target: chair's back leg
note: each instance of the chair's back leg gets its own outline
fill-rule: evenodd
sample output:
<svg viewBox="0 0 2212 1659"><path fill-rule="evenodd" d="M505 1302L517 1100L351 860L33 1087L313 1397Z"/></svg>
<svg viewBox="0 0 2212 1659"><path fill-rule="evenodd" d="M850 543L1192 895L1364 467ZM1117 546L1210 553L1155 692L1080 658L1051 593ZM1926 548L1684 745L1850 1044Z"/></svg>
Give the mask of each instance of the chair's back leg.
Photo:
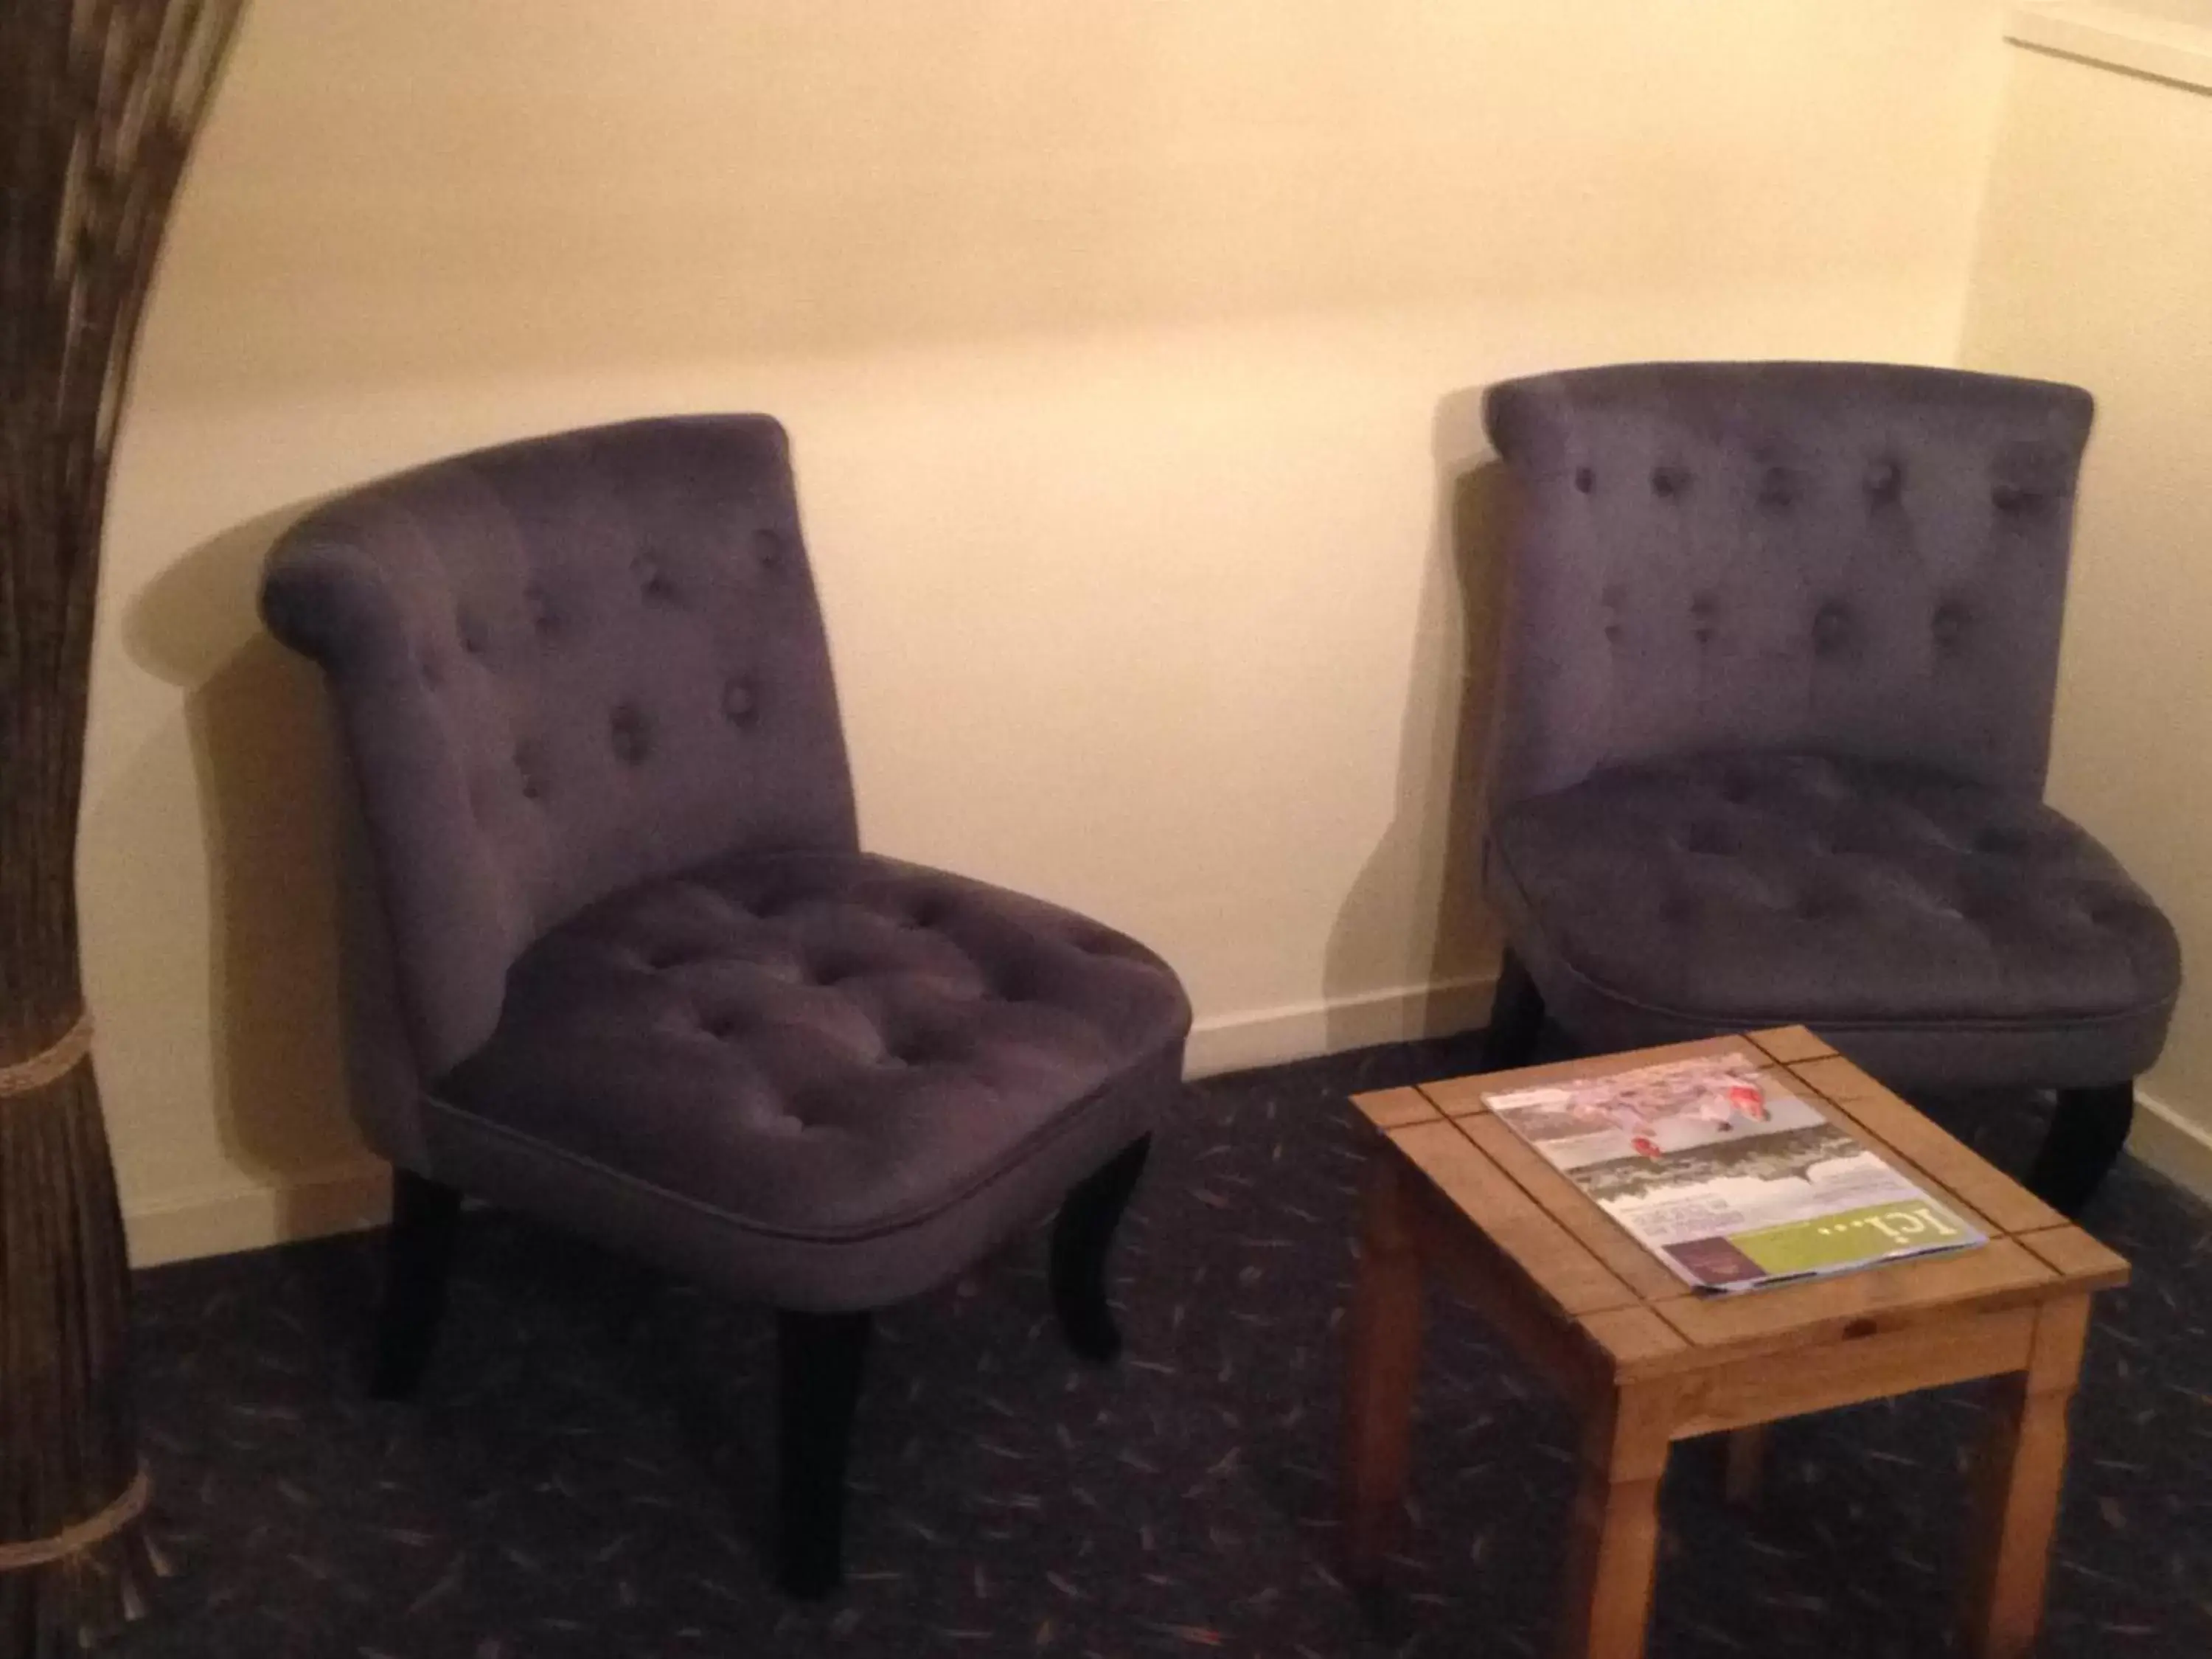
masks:
<svg viewBox="0 0 2212 1659"><path fill-rule="evenodd" d="M786 1594L814 1599L835 1590L842 1581L842 1537L848 1449L872 1320L866 1311L825 1313L785 1310L779 1312L777 1577Z"/></svg>
<svg viewBox="0 0 2212 1659"><path fill-rule="evenodd" d="M1489 1021L1483 1039L1481 1069L1486 1072L1511 1069L1528 1063L1534 1054L1545 1019L1543 997L1517 953L1509 946L1504 953Z"/></svg>
<svg viewBox="0 0 2212 1659"><path fill-rule="evenodd" d="M2117 1160L2128 1137L2135 1107L2132 1081L2059 1091L2053 1120L2027 1182L2030 1190L2070 1218L2079 1214Z"/></svg>
<svg viewBox="0 0 2212 1659"><path fill-rule="evenodd" d="M1050 1261L1051 1288L1057 1313L1069 1343L1081 1357L1100 1363L1113 1360L1121 1350L1121 1340L1109 1303L1107 1270L1115 1231L1139 1182L1150 1150L1150 1135L1136 1139L1067 1194L1053 1231Z"/></svg>
<svg viewBox="0 0 2212 1659"><path fill-rule="evenodd" d="M399 1401L411 1395L420 1381L433 1347L445 1307L462 1197L458 1190L404 1169L394 1170L392 1212L387 1243L386 1278L377 1325L369 1387L373 1398Z"/></svg>

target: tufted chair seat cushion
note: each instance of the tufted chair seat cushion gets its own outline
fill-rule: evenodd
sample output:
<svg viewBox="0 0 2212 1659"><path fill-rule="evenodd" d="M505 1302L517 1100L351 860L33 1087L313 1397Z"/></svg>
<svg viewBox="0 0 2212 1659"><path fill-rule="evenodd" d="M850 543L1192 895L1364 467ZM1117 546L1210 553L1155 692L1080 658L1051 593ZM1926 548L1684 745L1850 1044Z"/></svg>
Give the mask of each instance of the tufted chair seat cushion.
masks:
<svg viewBox="0 0 2212 1659"><path fill-rule="evenodd" d="M1801 1022L1829 1035L1863 1065L1897 1085L2088 1086L2146 1070L2158 1053L2180 980L2174 931L2109 853L2071 821L2033 799L1899 765L1799 753L1751 754L1619 765L1510 806L1492 822L1488 878L1513 938L1559 1021L1595 1048L1631 1048L1732 1028Z"/></svg>
<svg viewBox="0 0 2212 1659"><path fill-rule="evenodd" d="M520 1202L547 1202L557 1187L619 1239L658 1245L736 1292L822 1308L871 1306L940 1282L1150 1127L1150 1108L1175 1089L1190 1010L1172 970L1135 941L1066 910L986 884L856 851L825 850L735 855L613 894L549 931L518 958L492 1038L436 1084L428 1128L434 1154L466 1185Z"/></svg>

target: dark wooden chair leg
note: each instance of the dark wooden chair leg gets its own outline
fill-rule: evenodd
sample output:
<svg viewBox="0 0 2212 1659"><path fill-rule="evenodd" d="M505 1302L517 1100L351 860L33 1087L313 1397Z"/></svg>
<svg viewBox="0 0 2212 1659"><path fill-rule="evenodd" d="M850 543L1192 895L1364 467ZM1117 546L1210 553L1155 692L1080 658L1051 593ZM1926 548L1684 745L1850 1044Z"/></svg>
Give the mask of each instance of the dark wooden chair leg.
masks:
<svg viewBox="0 0 2212 1659"><path fill-rule="evenodd" d="M1480 1069L1486 1072L1510 1069L1528 1063L1534 1056L1546 1014L1542 996L1518 955L1509 946L1504 954L1489 1023L1484 1036Z"/></svg>
<svg viewBox="0 0 2212 1659"><path fill-rule="evenodd" d="M833 1592L842 1583L842 1540L848 1449L873 1318L866 1311L829 1314L787 1310L779 1313L777 1577L783 1591L794 1597L814 1600Z"/></svg>
<svg viewBox="0 0 2212 1659"><path fill-rule="evenodd" d="M1111 1361L1123 1346L1109 1304L1107 1272L1114 1236L1143 1170L1152 1142L1148 1134L1134 1141L1067 1194L1055 1223L1051 1243L1050 1279L1057 1313L1070 1345L1082 1358L1101 1363Z"/></svg>
<svg viewBox="0 0 2212 1659"><path fill-rule="evenodd" d="M2054 1118L2026 1183L2032 1191L2069 1218L2079 1215L2118 1158L2129 1133L2134 1110L2134 1086L2131 1081L2105 1085L2059 1091Z"/></svg>
<svg viewBox="0 0 2212 1659"><path fill-rule="evenodd" d="M377 1324L369 1389L374 1399L396 1401L410 1396L419 1383L432 1350L444 1310L462 1200L459 1191L405 1170L394 1170L392 1218L388 1235L386 1283Z"/></svg>

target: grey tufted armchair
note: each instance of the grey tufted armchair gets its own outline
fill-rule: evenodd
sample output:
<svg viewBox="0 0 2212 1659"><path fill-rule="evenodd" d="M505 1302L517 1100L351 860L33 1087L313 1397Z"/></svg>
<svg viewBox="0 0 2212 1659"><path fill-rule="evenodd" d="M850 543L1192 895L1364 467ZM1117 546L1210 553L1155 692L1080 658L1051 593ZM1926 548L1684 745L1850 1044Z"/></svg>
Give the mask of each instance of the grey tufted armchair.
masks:
<svg viewBox="0 0 2212 1659"><path fill-rule="evenodd" d="M2069 1214L2086 1202L2126 1138L2136 1078L2159 1054L2180 981L2178 942L2163 916L2097 842L2043 802L2076 472L2092 418L2089 396L2066 386L1929 368L1838 363L1656 364L1552 374L1492 386L1486 421L1516 495L1486 876L1510 939L1488 1048L1492 1066L1524 1058L1547 1012L1585 1046L1617 1048L1801 1020L1897 1088L2056 1087L2058 1110L2029 1182Z"/></svg>
<svg viewBox="0 0 2212 1659"><path fill-rule="evenodd" d="M262 600L271 630L325 668L359 810L345 954L356 1109L371 1142L397 1166L391 1262L374 1387L386 1397L410 1393L428 1356L464 1191L531 1212L737 1296L780 1311L779 1573L793 1593L820 1594L838 1582L845 1455L872 1309L939 1285L1062 1198L1050 1273L1061 1321L1079 1352L1108 1359L1120 1346L1104 1295L1107 1248L1140 1170L1154 1113L1176 1090L1190 1011L1174 973L1132 939L1059 908L972 880L861 852L826 641L799 530L783 430L758 416L657 419L538 439L446 460L355 491L304 519L271 553Z"/></svg>

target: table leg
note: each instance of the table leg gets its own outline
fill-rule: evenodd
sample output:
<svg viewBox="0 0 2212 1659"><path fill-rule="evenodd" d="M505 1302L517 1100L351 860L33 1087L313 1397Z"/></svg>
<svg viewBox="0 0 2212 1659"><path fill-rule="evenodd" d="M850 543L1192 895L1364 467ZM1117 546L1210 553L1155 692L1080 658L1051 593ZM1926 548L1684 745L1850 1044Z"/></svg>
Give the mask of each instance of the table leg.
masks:
<svg viewBox="0 0 2212 1659"><path fill-rule="evenodd" d="M1379 1574L1382 1556L1399 1541L1404 1528L1411 1413L1421 1348L1422 1274L1409 1209L1414 1200L1395 1155L1386 1151L1372 1163L1363 1197L1360 1256L1348 1328L1346 1367L1342 1498L1345 1566L1354 1583L1370 1582Z"/></svg>
<svg viewBox="0 0 2212 1659"><path fill-rule="evenodd" d="M2067 1416L2086 1338L2090 1303L2085 1295L2048 1304L2039 1312L2027 1370L2000 1379L1978 1476L1976 1534L1966 1651L1978 1659L2022 1659L2033 1647L2041 1617L2050 1547L2057 1516L2068 1442Z"/></svg>
<svg viewBox="0 0 2212 1659"><path fill-rule="evenodd" d="M1759 1502L1771 1425L1762 1424L1731 1431L1726 1436L1724 1495L1729 1504L1742 1508L1754 1508Z"/></svg>
<svg viewBox="0 0 2212 1659"><path fill-rule="evenodd" d="M1567 1602L1558 1650L1562 1659L1639 1659L1644 1649L1658 1544L1657 1499L1669 1448L1674 1391L1663 1385L1623 1388L1584 1431L1582 1479L1575 1500L1567 1575Z"/></svg>

